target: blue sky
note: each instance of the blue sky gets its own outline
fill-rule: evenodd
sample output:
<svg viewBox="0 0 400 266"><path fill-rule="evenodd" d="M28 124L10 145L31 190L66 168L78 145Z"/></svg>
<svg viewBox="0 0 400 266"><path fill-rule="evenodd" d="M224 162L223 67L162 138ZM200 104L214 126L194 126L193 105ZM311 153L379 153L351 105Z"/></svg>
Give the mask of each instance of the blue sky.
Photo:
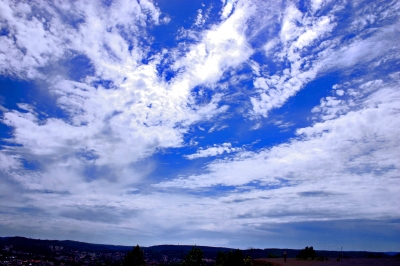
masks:
<svg viewBox="0 0 400 266"><path fill-rule="evenodd" d="M400 4L396 1L339 1L321 0L299 1L165 1L15 1L0 1L0 235L73 240L127 245L190 244L246 248L251 247L301 248L312 245L317 249L347 250L400 251L400 193L400 116L400 50Z"/></svg>

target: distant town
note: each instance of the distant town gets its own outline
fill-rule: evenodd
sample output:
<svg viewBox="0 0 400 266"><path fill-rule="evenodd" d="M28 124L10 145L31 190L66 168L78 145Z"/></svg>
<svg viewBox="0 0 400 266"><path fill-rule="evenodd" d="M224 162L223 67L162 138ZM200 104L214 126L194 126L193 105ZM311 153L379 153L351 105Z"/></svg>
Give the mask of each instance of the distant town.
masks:
<svg viewBox="0 0 400 266"><path fill-rule="evenodd" d="M27 265L32 266L36 265L51 266L76 265L84 265L88 266L97 265L123 265L125 257L134 247L107 245L102 245L71 241L42 240L32 239L21 237L0 237L0 265ZM288 258L298 257L305 250L284 249L255 249L239 250L224 248L201 246L159 245L161 246L144 247L140 249L143 254L146 265L181 265L184 260L186 255L191 252L194 248L201 251L203 265L216 265L216 258L221 254L230 254L234 251L239 252L243 258L253 259L268 258L281 258L284 251ZM400 262L399 254L372 252L363 252L317 251L315 256L322 261L334 258L399 258L396 262ZM249 265L253 265L250 261Z"/></svg>

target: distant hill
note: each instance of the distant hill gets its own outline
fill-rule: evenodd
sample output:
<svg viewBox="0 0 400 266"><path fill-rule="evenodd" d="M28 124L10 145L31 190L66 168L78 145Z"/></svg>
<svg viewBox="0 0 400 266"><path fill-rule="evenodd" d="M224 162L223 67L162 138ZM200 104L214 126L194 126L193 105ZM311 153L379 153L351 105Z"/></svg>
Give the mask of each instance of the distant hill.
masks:
<svg viewBox="0 0 400 266"><path fill-rule="evenodd" d="M399 256L400 252L383 252L386 254L390 256L397 256L395 255Z"/></svg>
<svg viewBox="0 0 400 266"><path fill-rule="evenodd" d="M0 237L0 250L7 246L12 245L14 249L16 249L27 252L42 254L48 254L62 247L63 250L74 250L90 252L127 252L132 250L133 246L108 245L98 244L94 244L82 242L66 240L43 240L20 237ZM163 255L180 258L182 258L194 247L191 245L155 245L157 246L141 247L144 251L153 255ZM286 251L289 257L296 257L300 251L299 249L282 249L270 248L268 249L250 249L242 250L245 256L249 255L253 258L265 258L269 256L282 257L284 251ZM380 252L343 251L343 256L349 258L359 258L378 257L385 258L397 254L397 252L388 252L386 253ZM199 246L195 246L203 250L204 257L211 258L215 258L218 252L221 251L227 252L235 249L221 247ZM330 257L341 257L342 252L335 251L316 250L317 256Z"/></svg>
<svg viewBox="0 0 400 266"><path fill-rule="evenodd" d="M34 239L22 237L0 237L0 247L9 246L11 245L15 248L23 251L30 252L51 252L50 246L57 247L63 247L63 249L77 250L84 251L128 251L132 249L132 247L126 246L106 245L98 244L94 244L82 242L67 240L44 240Z"/></svg>

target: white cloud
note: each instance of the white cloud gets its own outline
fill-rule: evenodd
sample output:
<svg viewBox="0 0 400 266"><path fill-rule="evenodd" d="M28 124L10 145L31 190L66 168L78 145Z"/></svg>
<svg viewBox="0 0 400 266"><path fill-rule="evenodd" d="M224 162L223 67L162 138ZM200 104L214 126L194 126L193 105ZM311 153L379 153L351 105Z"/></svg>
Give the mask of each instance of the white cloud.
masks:
<svg viewBox="0 0 400 266"><path fill-rule="evenodd" d="M298 23L302 23L301 22L303 15L297 8L294 4L289 4L289 5L285 10L282 23L282 27L280 33L280 37L282 42L288 42L296 38L297 39L303 30L303 28L298 26Z"/></svg>
<svg viewBox="0 0 400 266"><path fill-rule="evenodd" d="M221 155L225 153L237 152L242 150L242 148L233 148L231 144L232 143L224 143L220 145L214 145L213 147L209 147L205 149L200 149L194 154L186 155L185 157L191 160L199 158L206 157Z"/></svg>
<svg viewBox="0 0 400 266"><path fill-rule="evenodd" d="M312 10L315 12L319 10L327 1L323 0L314 0L310 1L311 3Z"/></svg>
<svg viewBox="0 0 400 266"><path fill-rule="evenodd" d="M192 46L184 56L176 61L175 67L186 69L169 82L162 81L156 72L164 54L155 54L148 64L140 63L145 53L145 48L139 46L136 34L146 38L146 32L140 28L145 23L158 23L159 11L146 1L128 3L116 1L107 10L97 4L65 3L57 9L43 3L33 3L36 9L48 15L30 20L16 12L17 7L8 2L6 22L12 33L4 37L9 46L4 52L11 61L3 61L3 74L32 79L44 79L48 84L49 95L57 97L57 105L65 111L68 117L64 118L50 117L41 119L35 106L20 102L19 107L25 111L9 110L4 113L2 122L13 129L13 137L7 141L18 145L10 147L10 152L34 161L41 170L9 175L27 189L63 191L77 195L89 188L88 177L92 187L104 186L109 188L114 181L116 187L134 186L147 174L138 174L138 167L135 163L148 157L159 149L182 146L184 135L194 123L204 119L209 119L228 110L229 106L219 104L223 95L215 93L209 102L201 105L194 105L190 90L196 85L218 81L225 71L246 61L252 52L246 41L244 22L254 11L251 6L241 5L222 24L202 33L201 42ZM60 64L58 60L68 60L71 54L86 55L93 67L94 74L89 74L78 81L73 81L64 73L54 73L46 70ZM102 80L112 80L112 89L94 83ZM64 16L79 20L75 25L62 22ZM23 35L30 30L35 40L28 43ZM229 153L239 149L225 147ZM21 53L21 57L12 57L13 53ZM18 44L12 42L13 38L22 41ZM95 176L96 181L92 180L88 172ZM45 53L46 45L52 48ZM39 65L48 67L39 70ZM22 53L24 49L32 53ZM116 193L116 189L106 194Z"/></svg>
<svg viewBox="0 0 400 266"><path fill-rule="evenodd" d="M209 129L208 132L209 133L211 133L215 131L220 131L224 129L230 127L227 125L215 125Z"/></svg>
<svg viewBox="0 0 400 266"><path fill-rule="evenodd" d="M374 34L370 37L363 39L358 40L348 45L344 45L338 50L326 57L323 62L323 72L330 68L338 68L349 67L353 66L357 64L365 63L377 58L381 57L385 54L389 54L393 51L390 50L396 50L396 40L392 36L400 36L400 33L398 29L398 24L396 24L379 30Z"/></svg>
<svg viewBox="0 0 400 266"><path fill-rule="evenodd" d="M128 164L147 157L158 148L177 147L182 145L182 137L191 123L203 119L209 119L218 114L227 110L229 106L218 106L221 95L215 95L210 103L192 109L187 106L190 101L190 89L199 83L218 80L225 68L236 65L246 59L249 54L241 52L248 50L243 32L238 32L237 26L244 16L244 11L238 10L238 14L234 14L222 25L206 32L203 39L203 44L196 45L184 58L190 58L193 54L197 59L194 65L192 61L182 61L176 64L189 69L168 84L160 81L156 69L161 59L156 55L148 65L138 64L143 55L134 36L128 38L122 33L135 33L139 31L136 22L145 21L149 13L152 20L158 23L159 11L148 2L144 1L128 4L122 1L113 3L109 10L94 4L86 4L79 2L63 7L65 12L76 12L84 21L75 28L62 23L58 13L50 7L37 6L49 10L53 16L44 22L34 17L30 21L23 16L16 16L9 7L16 8L9 3L7 21L15 32L4 39L11 40L14 36L19 42L9 47L5 54L16 61L5 63L4 72L15 68L14 74L23 75L21 69L32 71L30 78L38 77L43 74L37 71L36 67L45 65L64 55L68 49L76 50L86 55L94 65L96 75L79 82L67 80L60 76L51 79L50 91L58 97L57 103L69 114L69 121L53 117L40 122L32 108L27 114L15 111L5 113L3 122L14 128L14 142L23 145L23 150L39 156L75 157L77 152L83 149L91 151L97 158L94 162L97 166ZM92 87L91 82L99 79L109 79L114 82L115 90ZM11 56L14 51L18 53L24 48L28 51L24 57L29 57L32 64ZM201 47L207 47L211 54L203 56L197 54ZM128 51L129 41L134 44L133 50ZM203 73L189 70L193 67L195 70L204 69ZM26 39L27 33L32 34L32 38ZM215 71L208 71L211 66ZM227 47L228 51L221 53Z"/></svg>
<svg viewBox="0 0 400 266"><path fill-rule="evenodd" d="M376 219L387 217L395 217L398 213L392 203L398 201L398 176L400 172L400 165L397 159L400 155L399 150L400 139L397 130L400 126L398 117L399 113L397 106L400 99L398 76L393 75L393 80L387 83L370 81L359 86L365 93L350 110L332 119L316 123L312 126L298 130L299 138L286 143L256 152L241 151L232 158L216 161L207 166L208 173L198 175L184 176L158 184L159 187L174 187L194 189L202 189L221 186L250 187L250 192L237 191L238 193L233 192L224 201L253 201L252 206L264 206L251 208L248 213L258 213L262 210L266 214L258 219L279 222L286 221L319 220L321 212L335 213L335 217L341 219L357 218ZM372 195L376 204L367 208L362 208ZM335 109L338 105L321 102L325 109ZM283 208L288 214L271 215ZM251 222L256 222L257 218L251 217ZM319 112L322 118L326 111ZM302 216L303 211L309 214ZM313 197L318 197L317 203Z"/></svg>
<svg viewBox="0 0 400 266"><path fill-rule="evenodd" d="M256 123L253 127L252 126L250 130L258 130L260 127L261 129L262 123Z"/></svg>
<svg viewBox="0 0 400 266"><path fill-rule="evenodd" d="M266 117L269 111L282 106L285 102L319 74L336 69L347 68L359 64L369 62L386 54L385 60L396 57L396 45L394 36L400 35L397 31L398 27L396 23L387 27L372 31L365 39L362 32L356 37L346 42L340 43L341 36L330 36L337 25L336 13L341 11L341 6L333 6L328 14L321 16L313 14L303 14L293 4L289 4L285 10L282 21L280 33L280 42L276 39L271 40L264 47L267 56L279 62L285 62L290 66L283 71L266 76L254 78L254 86L258 92L258 96L251 98L254 114ZM278 57L274 59L272 50L280 45L284 46L280 50ZM391 17L398 7L394 6L387 10ZM376 17L385 12L381 9L376 9ZM323 40L329 36L329 40Z"/></svg>
<svg viewBox="0 0 400 266"><path fill-rule="evenodd" d="M199 8L198 13L195 23L196 26L201 27L205 22L205 18L203 16L202 9L200 9Z"/></svg>
<svg viewBox="0 0 400 266"><path fill-rule="evenodd" d="M271 51L276 46L283 45L283 49L281 48L276 60L285 62L286 59L289 67L282 71L282 73L276 73L272 75L255 78L253 83L258 93L258 97L251 97L251 102L253 106L253 111L255 115L267 116L269 111L275 108L280 107L291 97L293 96L309 82L315 78L320 68L319 60L314 61L314 53L318 53L319 47L313 48L317 40L321 39L332 31L335 25L334 19L332 15L317 17L301 13L293 4L289 4L284 13L280 33L280 42L275 38L268 42L264 47L267 56L272 57L276 56ZM316 51L304 53L303 49L316 49Z"/></svg>
<svg viewBox="0 0 400 266"><path fill-rule="evenodd" d="M279 45L279 39L277 38L273 38L273 39L267 42L263 47L264 51L265 51L266 55L271 56L271 52L273 51L271 51L278 43Z"/></svg>
<svg viewBox="0 0 400 266"><path fill-rule="evenodd" d="M213 126L208 130L208 133L212 133L214 130L215 132L215 130L217 127L217 125Z"/></svg>
<svg viewBox="0 0 400 266"><path fill-rule="evenodd" d="M336 94L339 96L343 96L345 92L344 91L339 89L340 90L336 90Z"/></svg>
<svg viewBox="0 0 400 266"><path fill-rule="evenodd" d="M48 61L60 58L63 54L62 45L66 40L62 38L58 38L54 33L46 29L52 21L48 23L42 21L42 19L33 15L30 8L28 8L26 3L20 3L4 1L0 2L1 22L1 26L9 30L9 35L0 36L0 54L2 58L0 65L0 73L20 76L30 78L35 78L41 76L36 68L45 66ZM65 30L62 25L58 24L61 30ZM32 17L27 16L32 15Z"/></svg>
<svg viewBox="0 0 400 266"><path fill-rule="evenodd" d="M241 4L230 17L219 25L215 26L209 30L203 31L201 42L190 47L188 53L174 63L174 69L177 70L181 69L185 70L184 74L180 77L183 81L177 82L176 86L187 87L194 87L198 85L217 82L221 78L222 74L230 68L235 67L246 61L253 52L246 40L245 34L246 26L245 21L254 14L254 7L246 4Z"/></svg>
<svg viewBox="0 0 400 266"><path fill-rule="evenodd" d="M227 19L231 14L237 1L233 0L225 0L227 1L223 1L224 5L221 16L221 19Z"/></svg>
<svg viewBox="0 0 400 266"><path fill-rule="evenodd" d="M20 168L21 165L17 157L16 159L16 156L10 155L9 155L3 151L1 151L0 154L0 171L6 172L13 169L17 169Z"/></svg>

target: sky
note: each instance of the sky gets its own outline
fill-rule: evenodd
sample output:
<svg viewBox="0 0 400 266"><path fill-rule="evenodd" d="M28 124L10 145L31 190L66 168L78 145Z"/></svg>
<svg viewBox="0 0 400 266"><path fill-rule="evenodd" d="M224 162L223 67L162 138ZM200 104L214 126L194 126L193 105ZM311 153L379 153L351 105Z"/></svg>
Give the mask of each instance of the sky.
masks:
<svg viewBox="0 0 400 266"><path fill-rule="evenodd" d="M306 246L330 250L400 251L400 1L326 0L242 0L180 0L26 1L0 0L0 236L21 236L44 239L66 239L97 243L148 246L162 244L204 245L237 248L302 248Z"/></svg>

